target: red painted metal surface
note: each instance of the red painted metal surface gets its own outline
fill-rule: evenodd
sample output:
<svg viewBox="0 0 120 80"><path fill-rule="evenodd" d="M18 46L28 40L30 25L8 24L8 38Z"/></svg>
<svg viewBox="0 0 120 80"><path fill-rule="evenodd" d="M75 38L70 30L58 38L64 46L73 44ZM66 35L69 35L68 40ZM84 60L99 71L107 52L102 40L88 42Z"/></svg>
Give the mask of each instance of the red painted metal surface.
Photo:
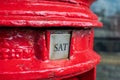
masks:
<svg viewBox="0 0 120 80"><path fill-rule="evenodd" d="M91 29L85 29L75 30L77 29L71 30L72 32L70 51L69 59L57 60L49 60L49 36L46 35L50 35L49 30L43 30L39 29L39 30L32 28L33 29L29 28L20 28L2 28L0 31L0 66L1 64L0 71L0 79L6 80L21 79L33 79L60 78L73 77L74 75L81 74L90 70L96 66L99 62L100 58L92 49L93 45L93 39L92 34L93 36L93 30Z"/></svg>
<svg viewBox="0 0 120 80"><path fill-rule="evenodd" d="M98 19L96 15L92 13L93 12L89 9L90 5L94 0L1 0L0 11L0 25L2 26L6 26L25 27L54 27L52 26L58 27L56 26L62 27L66 26L67 27L72 27L70 26L78 27L101 26L102 24L96 19Z"/></svg>
<svg viewBox="0 0 120 80"><path fill-rule="evenodd" d="M0 67L0 80L44 80L48 79L53 80L95 80L96 69L96 65L100 62L100 56L96 54L97 53L93 51L93 41L94 35L93 26L102 26L102 24L101 23L97 21L97 16L91 12L89 8L91 3L95 0L34 0L36 1L30 0L1 0L0 11ZM69 55L69 59L54 60L50 60L49 57L50 51L49 53L50 45L50 31L54 29L55 30L70 30L71 32L70 48Z"/></svg>

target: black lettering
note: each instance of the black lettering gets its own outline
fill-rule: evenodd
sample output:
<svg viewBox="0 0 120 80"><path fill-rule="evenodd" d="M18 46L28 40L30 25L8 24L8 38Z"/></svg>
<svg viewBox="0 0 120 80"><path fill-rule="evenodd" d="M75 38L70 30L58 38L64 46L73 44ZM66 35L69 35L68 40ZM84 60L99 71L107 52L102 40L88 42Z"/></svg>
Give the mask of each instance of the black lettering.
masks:
<svg viewBox="0 0 120 80"><path fill-rule="evenodd" d="M63 47L61 43L59 46L59 50L62 51L63 51Z"/></svg>
<svg viewBox="0 0 120 80"><path fill-rule="evenodd" d="M62 44L55 44L54 49L54 51L63 51L67 50L68 43L64 43Z"/></svg>
<svg viewBox="0 0 120 80"><path fill-rule="evenodd" d="M68 43L63 43L64 51L67 49Z"/></svg>
<svg viewBox="0 0 120 80"><path fill-rule="evenodd" d="M54 51L59 51L58 46L58 44L55 44L54 49Z"/></svg>

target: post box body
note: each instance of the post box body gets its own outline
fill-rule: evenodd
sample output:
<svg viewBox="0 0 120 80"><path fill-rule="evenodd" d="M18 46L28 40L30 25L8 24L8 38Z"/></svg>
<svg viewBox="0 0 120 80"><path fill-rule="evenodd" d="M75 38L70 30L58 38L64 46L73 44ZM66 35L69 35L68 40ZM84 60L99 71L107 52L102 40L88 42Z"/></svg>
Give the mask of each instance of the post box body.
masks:
<svg viewBox="0 0 120 80"><path fill-rule="evenodd" d="M102 24L101 23L97 21L97 16L91 12L89 8L91 3L95 0L39 0L35 0L37 1L29 0L1 0L0 11L0 66L1 64L0 71L0 80L96 80L96 66L99 62L100 60L100 56L93 50L94 26L102 26Z"/></svg>

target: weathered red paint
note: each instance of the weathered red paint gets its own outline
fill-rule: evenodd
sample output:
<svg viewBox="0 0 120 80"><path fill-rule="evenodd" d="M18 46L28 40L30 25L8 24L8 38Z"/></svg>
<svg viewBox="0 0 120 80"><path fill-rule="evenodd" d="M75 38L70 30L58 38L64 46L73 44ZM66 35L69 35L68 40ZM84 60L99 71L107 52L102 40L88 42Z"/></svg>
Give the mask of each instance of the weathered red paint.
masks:
<svg viewBox="0 0 120 80"><path fill-rule="evenodd" d="M95 0L1 0L0 11L0 24L1 26L5 26L10 27L10 26L21 27L54 27L52 26L58 27L56 26L62 27L67 26L65 27L70 27L72 26L77 27L81 27L97 26L102 24L97 21L97 19L98 19L96 15L92 13L90 9L89 10L90 4Z"/></svg>
<svg viewBox="0 0 120 80"><path fill-rule="evenodd" d="M0 80L37 80L41 79L46 80L44 79L61 80L95 80L96 70L96 66L99 62L100 60L100 56L96 54L97 53L93 51L93 42L94 34L93 27L96 26L102 26L102 24L96 20L98 19L96 15L92 13L90 9L89 10L90 4L95 0L33 0L1 0L0 11L0 66L1 64L0 71ZM68 59L56 60L50 60L49 57L50 35L50 31L53 30L70 30L72 35L71 37L70 46L69 58Z"/></svg>

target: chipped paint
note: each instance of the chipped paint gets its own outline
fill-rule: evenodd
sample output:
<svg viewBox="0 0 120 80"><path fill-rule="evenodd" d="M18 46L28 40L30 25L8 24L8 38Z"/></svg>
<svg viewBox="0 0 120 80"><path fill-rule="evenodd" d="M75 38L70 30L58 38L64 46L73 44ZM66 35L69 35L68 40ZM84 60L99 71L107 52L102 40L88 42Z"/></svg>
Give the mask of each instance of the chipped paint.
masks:
<svg viewBox="0 0 120 80"><path fill-rule="evenodd" d="M1 0L0 11L0 66L1 64L0 71L0 80L95 80L96 69L96 65L100 62L100 56L94 52L93 47L94 42L93 44L94 33L93 28L97 26L102 26L102 24L98 21L98 17L90 10L90 7L91 3L95 0L33 0ZM67 58L69 55L69 58L62 59L62 58L55 60L57 59L51 60L50 57L50 49L51 41L51 34L55 34L50 31L54 29L54 30L59 32L63 32L63 34L65 34L70 31L70 39L66 39L65 41L69 42L69 54L67 54ZM62 38L66 35L61 35L64 36L57 39L65 40ZM63 31L66 30L65 32Z"/></svg>

